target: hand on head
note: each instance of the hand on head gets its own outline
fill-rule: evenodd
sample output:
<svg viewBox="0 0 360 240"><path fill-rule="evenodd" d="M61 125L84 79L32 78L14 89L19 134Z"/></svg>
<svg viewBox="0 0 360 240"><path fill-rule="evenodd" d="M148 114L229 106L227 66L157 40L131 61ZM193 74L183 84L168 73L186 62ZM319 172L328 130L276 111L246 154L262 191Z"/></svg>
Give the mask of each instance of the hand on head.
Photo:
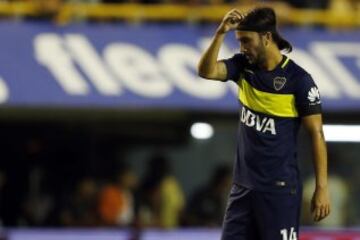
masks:
<svg viewBox="0 0 360 240"><path fill-rule="evenodd" d="M217 32L221 34L234 30L236 30L239 24L240 24L244 17L244 14L240 12L240 11L236 9L233 9L227 13L223 19L219 27L218 28Z"/></svg>

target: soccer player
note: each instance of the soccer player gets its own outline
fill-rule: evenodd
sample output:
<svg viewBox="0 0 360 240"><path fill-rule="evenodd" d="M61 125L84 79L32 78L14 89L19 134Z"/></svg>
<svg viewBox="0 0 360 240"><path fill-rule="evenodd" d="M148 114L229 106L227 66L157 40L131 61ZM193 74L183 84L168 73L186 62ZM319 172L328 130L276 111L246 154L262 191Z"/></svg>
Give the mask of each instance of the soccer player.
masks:
<svg viewBox="0 0 360 240"><path fill-rule="evenodd" d="M236 158L234 168L234 182L229 198L223 225L222 240L299 240L298 233L302 189L296 157L296 147L297 135L301 122L311 135L316 183L311 209L315 221L319 221L327 216L330 211L330 204L327 183L327 153L322 126L321 103L318 89L310 75L293 61L281 53L282 50L289 52L293 49L289 42L282 38L277 31L275 12L270 8L256 8L245 15L235 9L227 13L220 24L210 45L201 58L198 68L199 75L207 79L224 81L231 80L239 85L240 117ZM220 48L226 33L235 30L235 35L240 44L240 53L236 54L231 58L219 61L217 59Z"/></svg>

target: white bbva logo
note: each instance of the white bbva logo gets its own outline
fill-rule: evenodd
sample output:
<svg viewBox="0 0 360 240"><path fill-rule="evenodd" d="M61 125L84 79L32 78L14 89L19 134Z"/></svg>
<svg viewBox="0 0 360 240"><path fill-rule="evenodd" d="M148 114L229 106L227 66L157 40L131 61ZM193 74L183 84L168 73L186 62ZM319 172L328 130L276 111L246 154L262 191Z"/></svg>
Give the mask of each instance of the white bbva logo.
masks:
<svg viewBox="0 0 360 240"><path fill-rule="evenodd" d="M258 131L261 132L266 133L267 131L271 133L272 135L276 135L275 124L275 122L273 118L263 117L262 119L259 115L255 114L243 107L242 109L241 118L241 122L248 126L248 127L252 127Z"/></svg>

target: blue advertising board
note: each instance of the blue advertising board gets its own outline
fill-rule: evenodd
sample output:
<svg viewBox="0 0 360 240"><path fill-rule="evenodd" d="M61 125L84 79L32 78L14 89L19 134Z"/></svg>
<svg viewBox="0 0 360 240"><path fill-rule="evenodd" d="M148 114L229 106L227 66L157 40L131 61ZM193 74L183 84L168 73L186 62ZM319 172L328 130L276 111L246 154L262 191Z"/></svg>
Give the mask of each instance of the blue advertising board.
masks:
<svg viewBox="0 0 360 240"><path fill-rule="evenodd" d="M63 26L55 26L48 23L14 22L0 22L0 29L2 36L0 40L0 102L2 106L11 107L26 106L39 107L43 106L58 107L90 107L187 109L225 111L237 111L237 86L233 83L221 83L202 79L196 76L196 66L202 52L208 45L216 26L191 26L183 24L154 24L138 25L116 24L83 24ZM294 50L289 56L305 69L310 72L319 86L325 111L337 111L360 110L360 31L342 32L335 32L323 30L297 29L281 29L282 34L294 45ZM221 58L229 57L240 50L234 36L231 32L227 37L220 54Z"/></svg>

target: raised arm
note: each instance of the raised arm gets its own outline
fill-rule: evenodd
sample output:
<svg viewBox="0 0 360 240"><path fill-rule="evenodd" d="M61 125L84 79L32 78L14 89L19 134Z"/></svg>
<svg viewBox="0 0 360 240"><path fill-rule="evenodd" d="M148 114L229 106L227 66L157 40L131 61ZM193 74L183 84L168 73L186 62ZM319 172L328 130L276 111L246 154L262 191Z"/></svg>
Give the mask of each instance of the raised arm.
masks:
<svg viewBox="0 0 360 240"><path fill-rule="evenodd" d="M311 204L311 211L313 215L315 221L319 221L329 215L330 211L330 202L328 189L327 172L327 152L325 140L322 125L322 118L321 114L314 114L302 118L302 122L304 126L310 134L312 142L314 168L315 172L316 184Z"/></svg>
<svg viewBox="0 0 360 240"><path fill-rule="evenodd" d="M226 14L217 30L215 35L212 40L211 44L203 54L199 62L198 67L198 75L204 78L214 80L219 80L221 81L226 79L227 73L226 67L224 62L217 60L220 49L225 37L225 34L230 31L236 29L240 21L242 20L243 16L238 10L234 9Z"/></svg>

